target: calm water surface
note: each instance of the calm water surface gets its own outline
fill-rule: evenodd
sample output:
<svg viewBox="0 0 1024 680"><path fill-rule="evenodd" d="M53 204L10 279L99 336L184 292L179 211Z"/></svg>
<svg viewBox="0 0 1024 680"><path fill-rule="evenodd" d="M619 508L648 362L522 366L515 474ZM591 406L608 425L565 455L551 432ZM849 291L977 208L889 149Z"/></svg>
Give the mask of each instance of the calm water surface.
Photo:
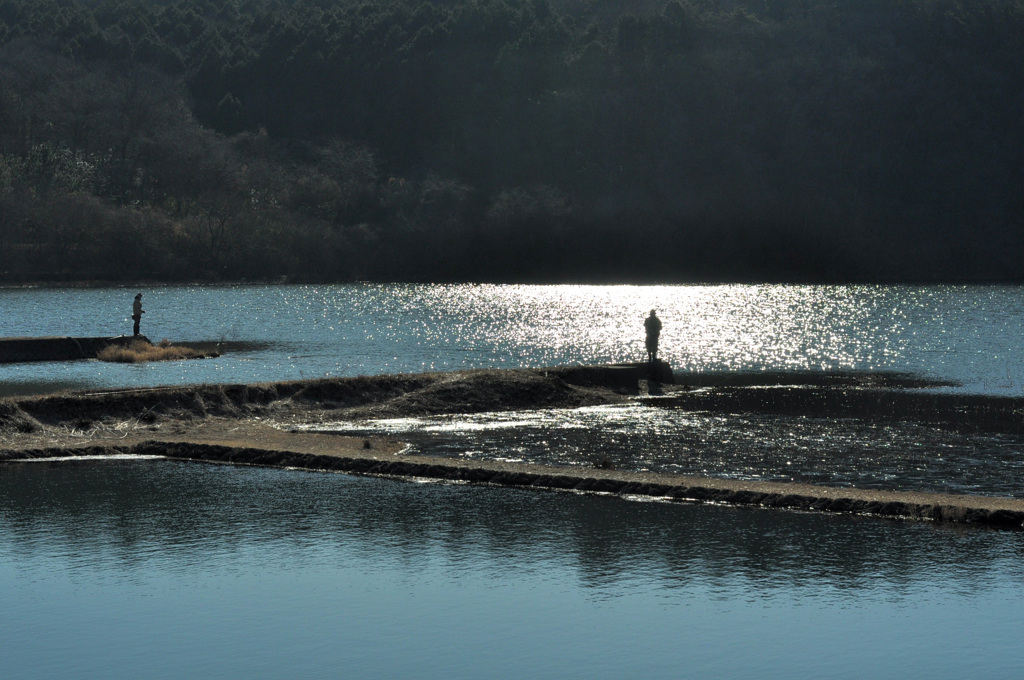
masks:
<svg viewBox="0 0 1024 680"><path fill-rule="evenodd" d="M0 592L2 600L0 665L6 678L324 677L511 678L733 677L738 678L830 677L1015 678L1023 666L1024 534L1006 532L966 531L861 518L623 501L605 497L399 482L339 475L177 463L159 460L12 464L0 468Z"/></svg>

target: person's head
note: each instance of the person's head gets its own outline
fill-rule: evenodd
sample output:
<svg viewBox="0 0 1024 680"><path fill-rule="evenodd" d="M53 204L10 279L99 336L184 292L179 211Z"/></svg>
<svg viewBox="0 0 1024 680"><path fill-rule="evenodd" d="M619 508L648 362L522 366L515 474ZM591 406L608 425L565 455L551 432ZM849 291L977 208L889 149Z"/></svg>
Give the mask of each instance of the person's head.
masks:
<svg viewBox="0 0 1024 680"><path fill-rule="evenodd" d="M656 311L655 309L651 309L650 312L650 316L652 316L652 317L656 315Z"/></svg>
<svg viewBox="0 0 1024 680"><path fill-rule="evenodd" d="M141 299L142 295L142 293L138 293L135 297L135 299Z"/></svg>

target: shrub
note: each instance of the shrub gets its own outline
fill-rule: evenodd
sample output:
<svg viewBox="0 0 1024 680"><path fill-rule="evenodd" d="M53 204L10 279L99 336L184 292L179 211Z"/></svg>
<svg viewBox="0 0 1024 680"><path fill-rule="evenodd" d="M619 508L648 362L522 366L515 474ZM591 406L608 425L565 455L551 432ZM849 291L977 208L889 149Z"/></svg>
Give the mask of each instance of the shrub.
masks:
<svg viewBox="0 0 1024 680"><path fill-rule="evenodd" d="M216 353L209 353L182 346L174 346L166 339L155 345L143 340L134 340L127 346L109 345L99 352L97 356L101 361L124 363L136 363L152 361L162 361L212 357L220 356Z"/></svg>

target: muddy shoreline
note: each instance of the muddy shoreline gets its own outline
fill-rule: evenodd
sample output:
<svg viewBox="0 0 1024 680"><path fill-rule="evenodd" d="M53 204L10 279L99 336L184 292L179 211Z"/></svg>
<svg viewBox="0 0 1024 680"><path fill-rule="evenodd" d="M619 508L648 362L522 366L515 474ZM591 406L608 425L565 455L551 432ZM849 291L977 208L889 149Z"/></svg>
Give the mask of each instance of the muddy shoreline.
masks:
<svg viewBox="0 0 1024 680"><path fill-rule="evenodd" d="M832 417L921 418L945 427L1020 431L1023 400L963 397L852 386L697 387L684 385L671 388L662 396L640 398L625 372L601 367L557 367L542 369L493 370L330 379L247 385L224 385L69 393L50 396L0 399L0 463L69 456L128 455L158 455L182 460L271 466L406 478L425 478L492 485L657 498L681 502L714 503L820 512L838 512L1014 529L1024 528L1024 500L1016 499L751 481L480 460L443 459L406 454L402 441L301 432L294 426L327 420L362 419L526 409L570 408L643 399L653 404L728 412L773 412L806 409Z"/></svg>

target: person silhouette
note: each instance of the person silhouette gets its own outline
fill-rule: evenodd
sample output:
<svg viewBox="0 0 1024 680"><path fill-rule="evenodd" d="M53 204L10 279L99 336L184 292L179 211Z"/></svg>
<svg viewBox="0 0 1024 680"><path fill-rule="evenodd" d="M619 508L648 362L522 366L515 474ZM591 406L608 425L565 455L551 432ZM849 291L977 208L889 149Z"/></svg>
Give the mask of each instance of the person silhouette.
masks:
<svg viewBox="0 0 1024 680"><path fill-rule="evenodd" d="M140 329L141 315L146 312L142 309L142 301L141 303L142 294L138 293L135 297L132 307L132 318L134 322L133 331L133 335L138 336L140 333Z"/></svg>
<svg viewBox="0 0 1024 680"><path fill-rule="evenodd" d="M662 328L662 324L656 315L656 310L652 309L649 316L644 321L644 325L646 333L646 350L648 354L649 361L652 363L656 362L660 332Z"/></svg>

